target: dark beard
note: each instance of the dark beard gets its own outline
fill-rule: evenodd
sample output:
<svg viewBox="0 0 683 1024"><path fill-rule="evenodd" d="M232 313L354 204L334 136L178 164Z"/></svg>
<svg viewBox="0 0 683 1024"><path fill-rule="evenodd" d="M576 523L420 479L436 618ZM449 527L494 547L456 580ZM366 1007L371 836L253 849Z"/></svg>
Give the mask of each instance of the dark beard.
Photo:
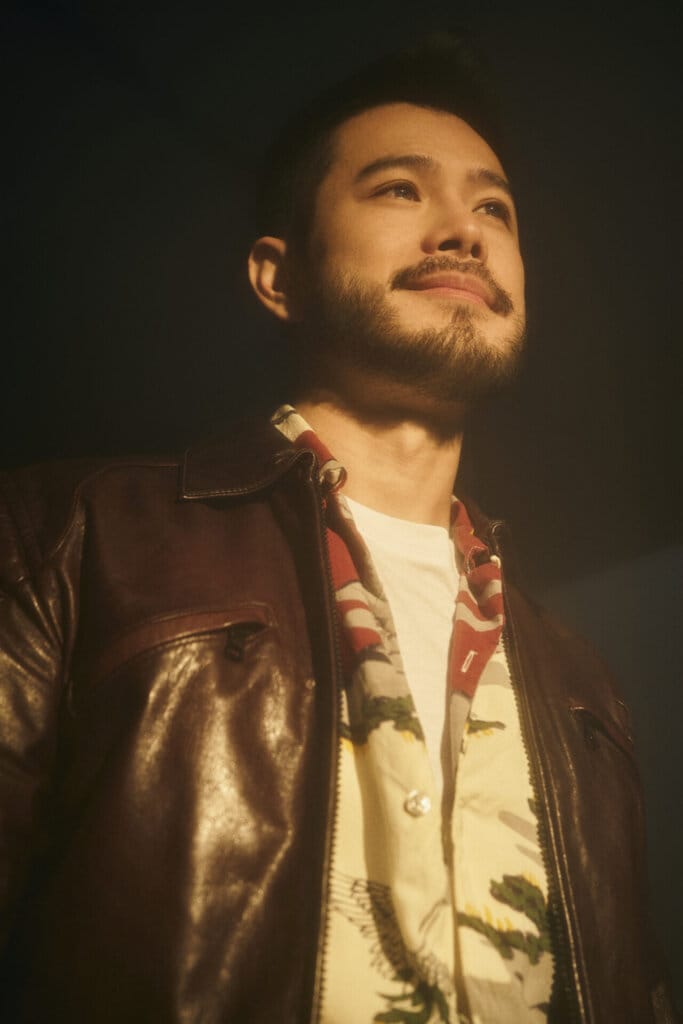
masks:
<svg viewBox="0 0 683 1024"><path fill-rule="evenodd" d="M305 388L335 389L334 371L342 368L369 373L375 378L411 391L419 398L433 402L470 404L499 390L514 377L519 364L524 342L524 319L509 312L510 333L501 345L492 345L477 322L478 308L463 304L455 307L449 323L441 328L407 331L399 326L396 314L386 303L384 289L362 284L354 278L332 284L318 282L307 302L305 323L297 329L300 378Z"/></svg>

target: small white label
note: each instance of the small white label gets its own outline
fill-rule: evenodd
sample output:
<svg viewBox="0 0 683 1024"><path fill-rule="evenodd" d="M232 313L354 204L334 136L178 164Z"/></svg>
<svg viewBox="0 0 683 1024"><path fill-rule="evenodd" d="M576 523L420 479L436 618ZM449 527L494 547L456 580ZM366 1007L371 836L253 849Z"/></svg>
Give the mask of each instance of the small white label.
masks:
<svg viewBox="0 0 683 1024"><path fill-rule="evenodd" d="M470 666L473 660L477 653L475 650L470 650L463 662L461 668L461 673L466 673Z"/></svg>

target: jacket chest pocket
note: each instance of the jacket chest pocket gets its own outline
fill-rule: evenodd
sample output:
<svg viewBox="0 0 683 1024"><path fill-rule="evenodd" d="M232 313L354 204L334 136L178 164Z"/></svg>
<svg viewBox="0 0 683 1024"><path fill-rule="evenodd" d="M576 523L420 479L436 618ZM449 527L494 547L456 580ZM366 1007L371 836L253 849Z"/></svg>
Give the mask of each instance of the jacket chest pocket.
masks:
<svg viewBox="0 0 683 1024"><path fill-rule="evenodd" d="M83 679L69 716L70 741L62 753L56 818L62 823L47 911L55 928L67 921L73 947L89 948L94 920L106 946L113 935L111 960L121 948L141 948L140 961L177 964L178 949L190 950L187 971L220 967L219 987L225 983L224 964L237 955L242 935L259 919L270 892L288 894L296 883L303 889L292 837L308 829L315 688L307 685L305 648L292 652L268 605L244 604L224 610L214 610L145 623L104 653L96 678Z"/></svg>
<svg viewBox="0 0 683 1024"><path fill-rule="evenodd" d="M81 803L86 790L93 792L106 776L120 795L154 801L154 794L173 786L175 792L204 785L243 789L255 773L273 779L277 765L289 766L309 734L313 692L306 674L306 659L296 659L281 634L270 606L255 602L220 610L207 610L149 621L113 643L101 657L93 674L77 686L70 708L62 796L70 806Z"/></svg>
<svg viewBox="0 0 683 1024"><path fill-rule="evenodd" d="M142 623L111 643L95 661L88 673L87 689L92 690L106 685L109 678L122 672L128 664L139 658L148 659L172 646L179 648L185 645L213 639L219 643L222 636L225 644L224 654L232 661L243 661L247 649L261 636L274 630L275 624L272 611L268 605L256 601L225 609L209 609L165 616Z"/></svg>
<svg viewBox="0 0 683 1024"><path fill-rule="evenodd" d="M569 710L575 723L582 734L586 746L591 750L598 751L603 743L621 752L635 766L635 757L632 736L610 719L605 716L600 716L587 707L577 702L570 702Z"/></svg>

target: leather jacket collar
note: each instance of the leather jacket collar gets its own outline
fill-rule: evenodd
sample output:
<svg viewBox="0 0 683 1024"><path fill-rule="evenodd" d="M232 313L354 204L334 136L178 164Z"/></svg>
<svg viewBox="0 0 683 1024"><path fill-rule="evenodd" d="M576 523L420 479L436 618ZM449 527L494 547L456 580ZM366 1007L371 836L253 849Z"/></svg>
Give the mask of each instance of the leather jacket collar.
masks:
<svg viewBox="0 0 683 1024"><path fill-rule="evenodd" d="M182 460L179 484L179 499L186 501L225 497L235 497L252 494L271 485L306 454L295 450L268 420L254 419L234 432L187 449Z"/></svg>

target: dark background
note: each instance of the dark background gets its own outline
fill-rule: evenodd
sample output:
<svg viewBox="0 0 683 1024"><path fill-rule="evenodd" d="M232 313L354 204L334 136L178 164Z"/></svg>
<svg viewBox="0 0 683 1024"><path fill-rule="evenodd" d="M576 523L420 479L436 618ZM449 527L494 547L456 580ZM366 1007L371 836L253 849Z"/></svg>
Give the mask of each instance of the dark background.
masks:
<svg viewBox="0 0 683 1024"><path fill-rule="evenodd" d="M277 334L249 297L242 268L249 239L245 192L254 156L293 108L316 90L380 53L433 28L467 25L489 55L503 94L515 151L513 174L527 259L531 326L528 361L516 390L472 420L459 487L510 522L530 589L587 633L615 668L632 707L649 808L653 905L683 1002L683 814L681 808L681 538L679 414L682 276L680 2L621 9L492 4L343 2L329 7L253 3L233 12L226 5L57 2L11 7L3 31L5 86L3 225L7 248L0 466L71 455L177 448L254 407L265 408L281 399Z"/></svg>

